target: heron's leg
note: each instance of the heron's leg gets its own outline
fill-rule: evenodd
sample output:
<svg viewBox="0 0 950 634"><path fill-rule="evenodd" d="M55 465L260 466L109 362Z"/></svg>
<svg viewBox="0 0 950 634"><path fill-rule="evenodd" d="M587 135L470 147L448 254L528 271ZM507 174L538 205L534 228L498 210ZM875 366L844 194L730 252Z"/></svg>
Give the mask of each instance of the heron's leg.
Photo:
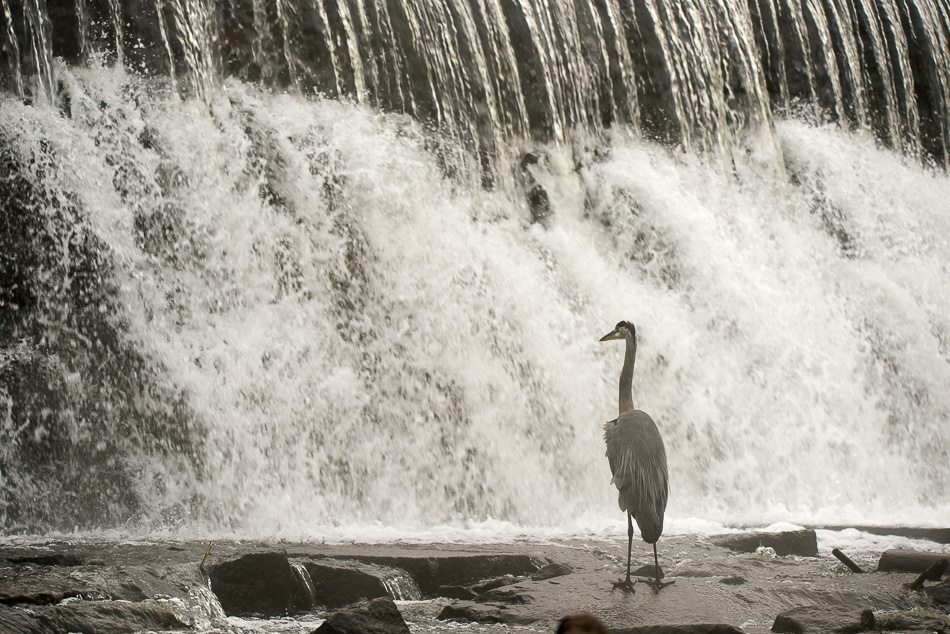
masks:
<svg viewBox="0 0 950 634"><path fill-rule="evenodd" d="M667 582L660 582L660 570L658 562L657 550L656 543L653 544L654 550L655 574L654 585L653 583L654 592L659 593L660 590L676 582L675 580Z"/></svg>
<svg viewBox="0 0 950 634"><path fill-rule="evenodd" d="M632 551L633 527L632 516L629 512L627 515L628 521L628 553L626 573L625 579L614 583L614 587L622 590L628 593L635 593L633 582L631 581L630 570Z"/></svg>
<svg viewBox="0 0 950 634"><path fill-rule="evenodd" d="M630 583L630 571L632 551L632 540L634 532L632 518L632 514L628 512L627 514L628 524L628 552L626 574L626 582Z"/></svg>

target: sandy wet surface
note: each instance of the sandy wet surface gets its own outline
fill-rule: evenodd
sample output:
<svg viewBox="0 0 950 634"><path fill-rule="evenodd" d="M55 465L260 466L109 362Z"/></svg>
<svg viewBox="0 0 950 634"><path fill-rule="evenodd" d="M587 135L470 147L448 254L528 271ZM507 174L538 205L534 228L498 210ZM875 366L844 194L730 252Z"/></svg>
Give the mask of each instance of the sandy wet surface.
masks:
<svg viewBox="0 0 950 634"><path fill-rule="evenodd" d="M526 581L515 585L534 601L511 608L538 621L530 628L550 632L562 616L581 610L596 614L611 628L659 624L720 623L735 625L750 633L769 631L776 615L790 608L817 605L847 605L878 610L913 607L920 598L901 587L917 574L893 573L853 574L834 557L779 557L767 550L741 555L709 543L706 539L687 536L675 536L661 541L661 567L665 569L666 581L674 582L657 593L648 582L637 583L633 595L614 588L613 583L621 578L625 565L623 547L611 543L578 541L540 546L519 546L526 551L572 567L575 573L544 581ZM407 606L406 619L412 617L420 631L441 628L433 619L441 599L431 605ZM634 567L652 561L652 552L645 543L634 545ZM870 554L856 559L866 570L873 570L877 563Z"/></svg>
<svg viewBox="0 0 950 634"><path fill-rule="evenodd" d="M525 554L538 564L557 563L571 567L572 573L545 580L526 579L506 587L510 601L497 606L501 613L512 617L507 625L439 620L441 611L456 600L445 598L397 602L400 610L413 632L552 632L561 616L580 611L595 613L611 628L659 624L720 623L734 625L751 634L768 632L778 614L791 608L809 606L844 606L874 610L907 609L926 604L926 598L903 587L917 577L916 573L874 572L856 575L823 549L818 557L778 556L768 548L749 553L734 553L704 536L675 535L659 541L660 563L670 584L658 593L646 582L636 584L634 593L623 592L612 585L622 577L626 552L625 541L580 540L526 541L496 544L339 544L222 541L215 543L206 562L209 567L251 552L284 552L292 561L326 557L343 558L372 555L421 557L454 554ZM92 566L103 576L104 570L165 569L201 562L208 542L107 542L34 540L30 543L7 540L0 548L0 558L9 560L31 554L73 556L87 563L69 572L74 580ZM260 619L232 617L211 631L311 632L323 619L320 610L290 618ZM53 580L41 578L45 568L28 571L22 566L4 568L0 588L8 595L19 586L25 592L32 583L55 587ZM866 570L875 570L880 553L872 549L847 553ZM633 568L652 562L652 548L641 542L634 542ZM947 551L949 547L931 543L932 549Z"/></svg>

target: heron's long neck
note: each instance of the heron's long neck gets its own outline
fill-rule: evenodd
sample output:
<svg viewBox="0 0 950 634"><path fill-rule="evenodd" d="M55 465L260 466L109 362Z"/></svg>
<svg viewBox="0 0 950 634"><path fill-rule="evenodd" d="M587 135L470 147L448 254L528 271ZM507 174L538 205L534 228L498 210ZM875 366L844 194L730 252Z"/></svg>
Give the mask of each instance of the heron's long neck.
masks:
<svg viewBox="0 0 950 634"><path fill-rule="evenodd" d="M632 380L637 348L635 337L626 339L626 348L623 367L620 375L619 388L619 413L634 409L632 394Z"/></svg>

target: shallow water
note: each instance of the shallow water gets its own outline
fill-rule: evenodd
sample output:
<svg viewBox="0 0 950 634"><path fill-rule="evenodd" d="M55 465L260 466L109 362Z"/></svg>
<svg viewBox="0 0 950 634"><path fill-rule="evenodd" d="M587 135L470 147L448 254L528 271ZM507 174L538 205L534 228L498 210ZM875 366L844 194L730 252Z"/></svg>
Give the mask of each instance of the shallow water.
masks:
<svg viewBox="0 0 950 634"><path fill-rule="evenodd" d="M284 552L297 561L326 556L380 555L421 556L444 554L524 554L541 561L561 562L574 570L571 574L542 581L523 580L511 587L531 599L508 608L533 622L528 626L443 622L436 617L452 600L396 601L412 632L482 632L498 634L508 631L551 632L562 615L583 610L597 614L609 627L710 622L729 623L756 634L768 632L776 615L793 607L820 605L882 610L921 605L921 597L902 588L902 584L912 581L917 573L883 573L853 574L829 553L831 548L840 548L866 571L873 571L883 550L894 548L917 548L950 554L950 546L902 538L874 536L852 530L819 532L819 557L777 557L769 547L751 553L736 553L717 546L709 535L675 535L659 540L659 556L666 580L675 582L655 595L646 583L638 583L633 596L613 588L612 583L622 577L626 556L626 536L621 532L609 539L523 540L515 543L443 544L436 543L344 544L336 546L316 543L216 541L206 564L212 566L251 552ZM4 559L31 554L69 553L90 563L75 569L69 579L107 579L114 573L120 579L140 568L153 574L164 569L172 580L185 563L194 567L205 552L206 543L81 540L48 540L28 545L2 544ZM197 627L201 631L306 633L318 627L325 613L319 610L289 618L262 619L230 617L216 629ZM633 568L652 562L652 549L637 539L633 549ZM59 580L71 571L42 572L42 566L28 574L52 574ZM215 610L206 608L190 614L213 614ZM44 587L55 590L63 582L55 581ZM7 562L4 580L13 578ZM790 527L772 526L773 531Z"/></svg>

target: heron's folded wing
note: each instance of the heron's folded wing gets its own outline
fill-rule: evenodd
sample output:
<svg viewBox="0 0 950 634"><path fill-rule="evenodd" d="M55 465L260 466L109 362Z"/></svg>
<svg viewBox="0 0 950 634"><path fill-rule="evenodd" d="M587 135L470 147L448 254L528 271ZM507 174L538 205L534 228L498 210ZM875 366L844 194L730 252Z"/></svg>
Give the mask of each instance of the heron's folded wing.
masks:
<svg viewBox="0 0 950 634"><path fill-rule="evenodd" d="M631 410L623 413L620 417L605 424L606 453L613 477L611 482L616 485L620 494L619 502L622 509L634 512L644 509L642 516L661 517L665 511L668 495L668 479L665 449L656 425L650 416L640 410ZM647 512L643 507L648 504L653 512ZM660 531L663 521L659 520Z"/></svg>

